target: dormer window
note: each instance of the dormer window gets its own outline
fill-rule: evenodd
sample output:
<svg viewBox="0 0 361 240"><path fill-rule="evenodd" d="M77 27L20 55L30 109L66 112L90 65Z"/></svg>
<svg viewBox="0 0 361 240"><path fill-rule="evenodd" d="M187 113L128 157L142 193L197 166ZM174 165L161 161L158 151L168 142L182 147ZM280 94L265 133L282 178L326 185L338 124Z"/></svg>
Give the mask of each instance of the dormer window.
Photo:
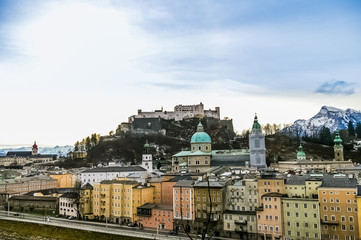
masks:
<svg viewBox="0 0 361 240"><path fill-rule="evenodd" d="M198 149L201 150L201 145L200 146L199 144Z"/></svg>

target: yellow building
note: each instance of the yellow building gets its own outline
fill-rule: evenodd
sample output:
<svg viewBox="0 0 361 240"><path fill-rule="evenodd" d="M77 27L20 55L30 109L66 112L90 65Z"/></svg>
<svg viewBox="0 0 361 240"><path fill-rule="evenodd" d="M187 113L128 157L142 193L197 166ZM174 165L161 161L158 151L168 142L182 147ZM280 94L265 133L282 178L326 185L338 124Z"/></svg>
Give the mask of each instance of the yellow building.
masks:
<svg viewBox="0 0 361 240"><path fill-rule="evenodd" d="M92 219L93 217L93 203L92 205L93 199L92 195L93 191L93 187L88 183L80 189L80 210L79 208L80 213L80 217L83 219Z"/></svg>
<svg viewBox="0 0 361 240"><path fill-rule="evenodd" d="M154 186L142 185L136 181L124 180L106 180L94 184L93 195L93 207L94 217L99 220L108 221L116 223L125 223L137 221L137 207L138 207L146 203L154 203L154 192L155 188Z"/></svg>
<svg viewBox="0 0 361 240"><path fill-rule="evenodd" d="M58 180L57 188L71 188L75 187L76 177L75 175L71 174L53 174L49 176Z"/></svg>
<svg viewBox="0 0 361 240"><path fill-rule="evenodd" d="M291 197L306 198L317 198L318 192L317 188L322 184L322 179L323 175L321 174L305 174L303 175L293 175L289 177L286 179L285 188L285 193L288 197L293 198Z"/></svg>
<svg viewBox="0 0 361 240"><path fill-rule="evenodd" d="M361 230L360 232L361 226L361 211L359 211L357 212L358 226L359 231L358 235L359 235L358 239L361 239ZM358 187L357 197L356 195L357 205L357 209L361 209L361 193L359 188Z"/></svg>

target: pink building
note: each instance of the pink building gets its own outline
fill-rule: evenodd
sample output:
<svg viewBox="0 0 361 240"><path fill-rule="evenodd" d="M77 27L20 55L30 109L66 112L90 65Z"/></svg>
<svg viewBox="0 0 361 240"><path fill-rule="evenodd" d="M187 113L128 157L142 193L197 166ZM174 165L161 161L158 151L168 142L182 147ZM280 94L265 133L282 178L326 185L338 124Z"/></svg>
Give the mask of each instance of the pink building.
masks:
<svg viewBox="0 0 361 240"><path fill-rule="evenodd" d="M137 215L139 218L139 222L143 227L147 228L151 228L155 229L159 228L161 230L173 230L173 206L169 204L157 204L147 203L137 208Z"/></svg>

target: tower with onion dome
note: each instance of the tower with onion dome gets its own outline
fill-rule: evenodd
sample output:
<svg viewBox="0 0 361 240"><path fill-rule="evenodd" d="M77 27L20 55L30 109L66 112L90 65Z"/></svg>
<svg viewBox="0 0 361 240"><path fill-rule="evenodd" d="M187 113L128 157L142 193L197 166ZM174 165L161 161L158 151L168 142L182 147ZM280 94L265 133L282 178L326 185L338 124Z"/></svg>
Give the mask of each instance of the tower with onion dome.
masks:
<svg viewBox="0 0 361 240"><path fill-rule="evenodd" d="M339 134L339 133L338 129L335 133L334 146L334 152L335 158L334 156L334 161L344 161L344 156L343 149L342 140Z"/></svg>
<svg viewBox="0 0 361 240"><path fill-rule="evenodd" d="M38 147L36 143L36 141L34 141L34 143L32 147L32 155L38 155Z"/></svg>
<svg viewBox="0 0 361 240"><path fill-rule="evenodd" d="M298 161L302 161L306 160L306 154L303 150L303 148L301 144L300 143L299 149L297 153L297 159Z"/></svg>
<svg viewBox="0 0 361 240"><path fill-rule="evenodd" d="M257 115L255 115L253 124L251 132L249 136L250 161L251 168L252 167L260 167L258 168L266 167L266 155L265 140L265 136L262 132L262 130L260 124L259 124Z"/></svg>
<svg viewBox="0 0 361 240"><path fill-rule="evenodd" d="M147 139L146 138L146 143L144 145L144 153L142 155L142 164L141 166L149 172L153 172L153 164L152 159L151 148L150 144L149 144Z"/></svg>

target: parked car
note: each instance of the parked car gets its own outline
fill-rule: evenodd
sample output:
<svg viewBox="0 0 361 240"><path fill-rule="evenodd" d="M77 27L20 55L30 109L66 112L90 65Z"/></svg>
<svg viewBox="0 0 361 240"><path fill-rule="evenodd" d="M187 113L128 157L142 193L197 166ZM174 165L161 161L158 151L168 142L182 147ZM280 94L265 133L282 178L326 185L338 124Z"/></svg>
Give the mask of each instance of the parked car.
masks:
<svg viewBox="0 0 361 240"><path fill-rule="evenodd" d="M12 215L16 216L20 216L20 213L15 213Z"/></svg>
<svg viewBox="0 0 361 240"><path fill-rule="evenodd" d="M168 232L168 235L175 236L178 234L176 232L172 230L173 231Z"/></svg>
<svg viewBox="0 0 361 240"><path fill-rule="evenodd" d="M128 226L131 227L138 227L138 224L136 223L128 223Z"/></svg>
<svg viewBox="0 0 361 240"><path fill-rule="evenodd" d="M67 219L72 220L77 218L73 216L69 216Z"/></svg>

